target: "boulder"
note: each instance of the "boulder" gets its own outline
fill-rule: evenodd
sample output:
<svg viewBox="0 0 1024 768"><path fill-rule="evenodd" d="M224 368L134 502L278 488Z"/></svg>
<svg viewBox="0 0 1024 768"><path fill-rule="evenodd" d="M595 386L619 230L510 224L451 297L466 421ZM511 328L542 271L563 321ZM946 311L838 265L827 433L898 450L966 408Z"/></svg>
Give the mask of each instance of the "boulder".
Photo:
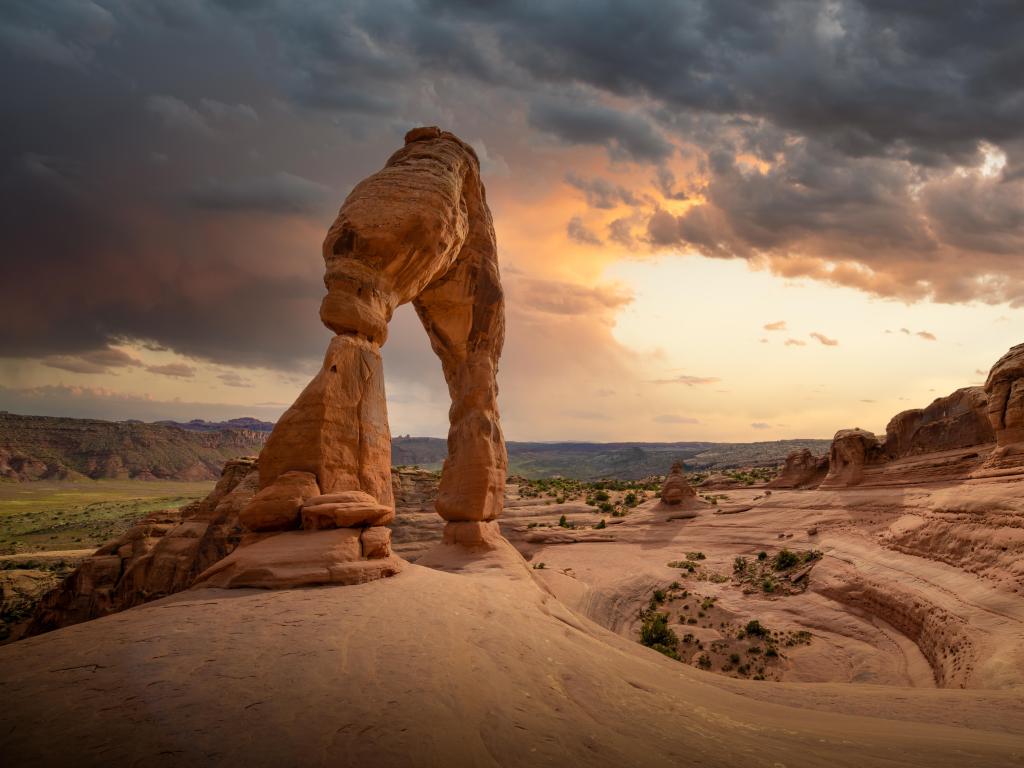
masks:
<svg viewBox="0 0 1024 768"><path fill-rule="evenodd" d="M675 461L662 487L661 499L664 504L673 505L678 505L687 500L696 498L696 492L688 483L683 472L683 466L681 462Z"/></svg>
<svg viewBox="0 0 1024 768"><path fill-rule="evenodd" d="M829 455L829 470L820 487L827 488L855 486L861 482L865 465L876 463L883 457L881 443L874 434L859 428L841 430L834 436Z"/></svg>
<svg viewBox="0 0 1024 768"><path fill-rule="evenodd" d="M306 499L321 495L315 474L303 471L289 471L276 476L273 483L262 488L241 511L239 519L242 525L250 531L259 531L290 530L299 527L301 509Z"/></svg>
<svg viewBox="0 0 1024 768"><path fill-rule="evenodd" d="M307 499L301 510L302 529L313 530L346 527L377 526L389 524L395 517L394 508L378 503L374 497L360 491L347 491Z"/></svg>
<svg viewBox="0 0 1024 768"><path fill-rule="evenodd" d="M767 488L778 489L808 489L818 487L827 475L829 467L829 459L828 455L816 456L808 449L804 448L791 452L786 458L783 470L779 475L767 484Z"/></svg>
<svg viewBox="0 0 1024 768"><path fill-rule="evenodd" d="M274 535L249 546L240 547L199 576L194 586L195 590L209 587L285 589L298 587L333 584L343 585L358 584L394 575L400 572L405 564L401 559L382 552L382 540L389 538L389 534L376 531L369 537L368 550L373 556L363 556L363 531L355 528L340 528L335 530L313 531L290 531Z"/></svg>

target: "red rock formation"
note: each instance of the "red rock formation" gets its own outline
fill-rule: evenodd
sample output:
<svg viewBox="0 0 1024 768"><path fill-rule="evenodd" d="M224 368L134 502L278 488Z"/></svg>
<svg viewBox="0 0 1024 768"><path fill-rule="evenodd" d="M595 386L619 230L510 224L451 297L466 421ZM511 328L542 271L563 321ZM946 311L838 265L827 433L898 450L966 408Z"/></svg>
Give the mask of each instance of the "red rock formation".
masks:
<svg viewBox="0 0 1024 768"><path fill-rule="evenodd" d="M841 430L834 436L829 457L829 471L820 487L824 488L853 486L861 483L865 465L878 461L882 456L880 443L875 435L860 428Z"/></svg>
<svg viewBox="0 0 1024 768"><path fill-rule="evenodd" d="M985 391L988 396L988 415L995 434L997 445L1001 447L1024 442L1024 343L1011 348L992 368L985 384Z"/></svg>
<svg viewBox="0 0 1024 768"><path fill-rule="evenodd" d="M827 475L829 466L829 455L816 456L809 450L805 448L790 453L786 458L784 467L780 475L768 483L766 487L776 489L801 489L818 487Z"/></svg>
<svg viewBox="0 0 1024 768"><path fill-rule="evenodd" d="M982 387L968 387L960 389L945 397L938 398L925 408L905 411L898 414L891 419L886 429L886 438L883 448L886 455L893 459L914 455L970 447L994 442L995 436L988 414L988 399Z"/></svg>
<svg viewBox="0 0 1024 768"><path fill-rule="evenodd" d="M441 363L452 400L447 455L435 509L450 525L493 520L501 513L507 465L506 450L498 418L496 372L504 335L503 295L498 272L495 236L474 150L455 136L435 128L419 128L407 133L405 146L393 155L382 170L359 183L345 201L323 244L327 293L320 311L322 322L335 333L321 370L275 427L259 459L259 493L242 513L242 522L252 531L293 530L317 531L381 525L393 518L394 503L390 462L390 440L380 352L393 311L400 305L412 301ZM269 586L277 582L259 571L259 557L281 569L280 586L291 586L301 577L293 562L295 551L311 552L319 539L326 548L309 583L338 582L350 578L363 581L370 571L384 575L401 567L391 555L388 567L341 568L339 558L372 559L357 546L338 546L338 534L269 540L238 551L199 580L225 586ZM386 550L385 532L374 536L373 552Z"/></svg>
<svg viewBox="0 0 1024 768"><path fill-rule="evenodd" d="M256 460L249 458L228 461L213 491L202 500L177 510L165 510L151 514L120 537L106 544L81 563L60 586L45 596L38 605L27 634L36 634L114 613L188 588L200 573L232 552L238 544L242 532L238 523L239 512L256 491Z"/></svg>
<svg viewBox="0 0 1024 768"><path fill-rule="evenodd" d="M681 462L675 461L662 487L661 499L664 504L673 505L679 505L685 500L696 499L696 492L688 483L683 472L683 466Z"/></svg>

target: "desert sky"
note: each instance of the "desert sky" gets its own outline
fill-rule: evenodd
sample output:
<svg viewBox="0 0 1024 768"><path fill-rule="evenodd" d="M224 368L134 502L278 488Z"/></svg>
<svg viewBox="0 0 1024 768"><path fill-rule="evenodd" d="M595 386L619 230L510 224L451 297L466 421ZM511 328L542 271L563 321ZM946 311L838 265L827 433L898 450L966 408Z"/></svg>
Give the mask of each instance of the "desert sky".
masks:
<svg viewBox="0 0 1024 768"><path fill-rule="evenodd" d="M320 241L351 186L380 167L414 125L440 125L477 149L495 221L507 300L507 341L499 379L505 436L514 440L756 440L828 436L843 426L882 431L890 415L983 380L990 365L1011 345L1024 341L1024 13L1015 2L736 2L545 2L198 0L7 0L0 9L0 239L0 408L14 412L122 419L278 417L317 369L329 336L316 315L323 288ZM447 389L413 311L398 310L384 351L392 433L441 436L447 432Z"/></svg>

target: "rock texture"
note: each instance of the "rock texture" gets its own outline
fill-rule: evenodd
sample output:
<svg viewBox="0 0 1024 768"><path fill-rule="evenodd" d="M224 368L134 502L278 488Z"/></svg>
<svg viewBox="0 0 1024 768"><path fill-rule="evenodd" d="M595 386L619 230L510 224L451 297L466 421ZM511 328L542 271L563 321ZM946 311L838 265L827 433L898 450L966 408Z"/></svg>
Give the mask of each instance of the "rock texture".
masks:
<svg viewBox="0 0 1024 768"><path fill-rule="evenodd" d="M816 456L807 449L802 449L790 453L786 458L783 470L778 476L767 484L767 488L778 489L802 489L818 487L827 475L829 467L829 455Z"/></svg>
<svg viewBox="0 0 1024 768"><path fill-rule="evenodd" d="M1001 447L1024 442L1024 343L1011 348L992 368L985 384L985 389L988 399L988 414L998 447Z"/></svg>
<svg viewBox="0 0 1024 768"><path fill-rule="evenodd" d="M345 528L323 531L288 531L239 548L230 555L211 567L196 580L195 588L218 587L224 588L247 587L279 589L328 584L356 584L391 576L401 571L405 561L392 555L390 549L390 530L383 527Z"/></svg>
<svg viewBox="0 0 1024 768"><path fill-rule="evenodd" d="M960 389L945 397L938 398L925 408L905 411L898 414L891 419L886 429L886 437L883 447L885 455L892 459L933 452L951 450L995 442L995 434L989 418L988 398L984 389L980 387L968 387Z"/></svg>
<svg viewBox="0 0 1024 768"><path fill-rule="evenodd" d="M365 580L369 572L387 576L398 569L365 566L369 554L358 547L340 547L338 529L384 525L394 517L391 447L380 348L387 338L387 326L396 307L412 301L441 363L452 400L447 450L435 510L448 522L491 521L501 513L508 458L498 418L496 372L504 336L504 308L494 231L474 150L452 134L428 126L408 132L404 147L391 156L382 170L359 183L345 201L323 244L327 293L321 305L320 319L335 333L319 373L277 423L259 459L259 492L242 513L241 520L250 531L306 531L274 542L264 541L238 552L207 575L205 582L226 586L290 586L299 583L333 583ZM310 569L298 568L299 551L310 557ZM363 566L340 567L346 557ZM311 556L319 540L325 551Z"/></svg>
<svg viewBox="0 0 1024 768"><path fill-rule="evenodd" d="M119 538L109 542L83 561L59 586L39 601L27 634L36 634L114 613L188 588L201 572L233 551L240 541L239 513L256 491L256 459L231 460L224 466L221 477L213 491L203 500L177 510L166 510L149 515Z"/></svg>
<svg viewBox="0 0 1024 768"><path fill-rule="evenodd" d="M841 430L834 436L829 456L829 472L820 486L824 488L852 486L860 483L863 478L864 468L867 464L879 461L882 455L881 445L874 434L859 428Z"/></svg>
<svg viewBox="0 0 1024 768"><path fill-rule="evenodd" d="M661 499L663 503L670 505L678 505L687 500L696 499L696 491L690 486L685 477L682 463L677 461L673 465L661 489Z"/></svg>

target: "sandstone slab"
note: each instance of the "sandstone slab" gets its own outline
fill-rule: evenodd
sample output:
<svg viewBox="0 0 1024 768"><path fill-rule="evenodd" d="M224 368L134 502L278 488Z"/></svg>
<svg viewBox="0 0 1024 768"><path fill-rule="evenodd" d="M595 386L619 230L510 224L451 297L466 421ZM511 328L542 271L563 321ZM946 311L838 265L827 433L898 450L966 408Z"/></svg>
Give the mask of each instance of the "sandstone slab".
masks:
<svg viewBox="0 0 1024 768"><path fill-rule="evenodd" d="M250 587L270 589L280 589L331 584L358 584L394 575L402 570L405 561L392 555L380 556L379 541L371 542L373 558L364 558L361 539L363 531L354 527L320 531L290 531L278 534L246 547L241 547L200 575L195 584L196 589L208 587L235 588Z"/></svg>

